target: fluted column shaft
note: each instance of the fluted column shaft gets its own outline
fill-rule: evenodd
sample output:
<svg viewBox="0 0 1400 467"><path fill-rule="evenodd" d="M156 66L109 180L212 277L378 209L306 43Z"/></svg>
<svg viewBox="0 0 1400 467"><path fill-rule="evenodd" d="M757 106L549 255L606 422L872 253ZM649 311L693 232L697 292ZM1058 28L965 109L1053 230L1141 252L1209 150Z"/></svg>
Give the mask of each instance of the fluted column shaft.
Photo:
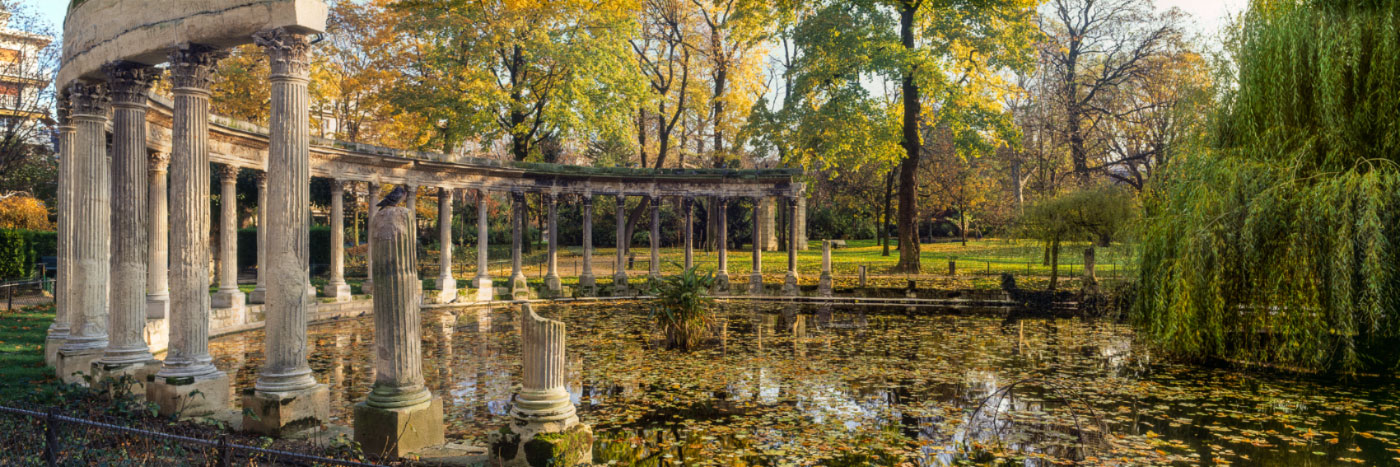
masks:
<svg viewBox="0 0 1400 467"><path fill-rule="evenodd" d="M684 230L683 234L684 248L684 266L687 270L693 268L693 209L694 201L689 197L685 197L682 201L682 206L684 218Z"/></svg>
<svg viewBox="0 0 1400 467"><path fill-rule="evenodd" d="M170 71L174 100L172 116L172 148L170 178L170 335L168 351L158 377L204 376L218 372L208 352L208 335L211 297L210 293L208 233L210 225L208 132L209 91L213 67L223 53L203 46L191 45L172 52Z"/></svg>
<svg viewBox="0 0 1400 467"><path fill-rule="evenodd" d="M68 316L70 332L68 338L60 348L61 352L77 352L90 349L102 349L108 345L107 296L110 276L110 211L109 170L105 129L109 99L106 86L100 84L76 84L68 89L74 106L72 116L76 129L76 139L73 153L72 208L74 227L71 248L74 259L72 280L74 287Z"/></svg>
<svg viewBox="0 0 1400 467"><path fill-rule="evenodd" d="M616 238L615 242L616 248L616 253L614 279L615 285L621 285L625 286L627 278L625 255L631 240L626 236L626 216L625 212L626 202L626 196L619 193L616 197Z"/></svg>
<svg viewBox="0 0 1400 467"><path fill-rule="evenodd" d="M478 229L477 236L477 270L476 279L479 287L484 283L489 283L490 279L489 266L488 239L489 241L489 217L487 199L487 191L478 189L477 212Z"/></svg>
<svg viewBox="0 0 1400 467"><path fill-rule="evenodd" d="M58 189L57 193L58 219L56 242L58 267L55 294L55 320L48 329L49 338L62 339L68 336L70 328L70 312L72 308L72 297L76 290L73 286L73 271L76 267L72 246L74 239L74 219L75 211L72 200L74 188L74 149L76 141L76 126L71 117L71 99L65 97L58 102L59 137L58 141L59 165Z"/></svg>
<svg viewBox="0 0 1400 467"><path fill-rule="evenodd" d="M766 242L764 233L765 221L764 216L766 210L764 206L767 198L757 196L754 200L754 211L752 243L752 264L749 288L750 293L755 295L763 293L762 260L762 250Z"/></svg>
<svg viewBox="0 0 1400 467"><path fill-rule="evenodd" d="M547 219L549 234L548 238L547 271L545 279L546 287L551 290L558 290L561 288L558 270L558 234L557 211L557 195L547 193L543 195L544 200L547 206Z"/></svg>
<svg viewBox="0 0 1400 467"><path fill-rule="evenodd" d="M438 190L438 220L440 251L439 283L452 278L452 258L453 250L451 225L452 227L452 189L441 186Z"/></svg>
<svg viewBox="0 0 1400 467"><path fill-rule="evenodd" d="M147 227L147 183L146 118L148 94L157 76L156 69L142 65L120 63L104 66L113 97L112 156L112 229L113 233L109 324L110 342L101 360L105 364L125 364L149 361L153 358L144 339L144 332L147 315L146 301Z"/></svg>
<svg viewBox="0 0 1400 467"><path fill-rule="evenodd" d="M255 34L255 42L268 53L270 68L271 100L268 166L270 203L268 244L269 276L266 311L265 363L260 372L255 387L261 393L283 393L312 388L316 385L307 362L306 326L309 303L308 239L309 229L309 100L307 86L309 82L309 43L305 35L278 29Z"/></svg>
<svg viewBox="0 0 1400 467"><path fill-rule="evenodd" d="M659 198L653 196L649 198L650 200L651 227L650 238L650 255L651 259L650 263L649 276L652 280L660 279L660 255L659 251L660 241L660 218L659 214L660 202Z"/></svg>
<svg viewBox="0 0 1400 467"><path fill-rule="evenodd" d="M594 277L592 264L593 246L592 230L593 226L592 216L593 214L593 200L591 194L585 194L582 198L582 221L583 225L582 238L582 266L580 280L580 286L594 286ZM586 278L588 284L584 284Z"/></svg>
<svg viewBox="0 0 1400 467"><path fill-rule="evenodd" d="M787 200L788 217L789 221L788 250L787 266L789 275L796 275L797 268L796 257L798 249L798 240L799 223L797 219L798 205L796 196Z"/></svg>
<svg viewBox="0 0 1400 467"><path fill-rule="evenodd" d="M378 278L373 295L375 328L375 380L373 388L367 399L367 405L382 408L407 407L426 402L431 396L424 385L422 362L419 282L411 210L401 207L389 207L381 210L370 221L370 235L373 240L374 273Z"/></svg>
<svg viewBox="0 0 1400 467"><path fill-rule="evenodd" d="M368 219L372 220L380 209L377 205L380 201L379 197L380 189L378 184L373 182L367 182L366 186L367 190L367 213ZM367 290L372 290L373 286L373 255L366 254L366 278L362 285L362 291ZM373 246L374 240L372 235L368 235L367 240L369 252L373 250Z"/></svg>
<svg viewBox="0 0 1400 467"><path fill-rule="evenodd" d="M148 169L148 183L147 204L148 208L147 289L147 301L168 301L169 297L168 266L169 262L168 249L169 226L168 187L167 178L169 162L169 153L158 153L151 154ZM152 318L165 318L162 314Z"/></svg>
<svg viewBox="0 0 1400 467"><path fill-rule="evenodd" d="M331 246L329 287L336 287L345 284L344 275L344 226L344 182L337 180L332 181L331 200L330 238Z"/></svg>
<svg viewBox="0 0 1400 467"><path fill-rule="evenodd" d="M257 252L256 283L255 288L249 296L250 303L265 303L267 278L267 247L268 221L267 217L269 200L266 171L260 171L255 173L254 177L257 188L257 211L256 232Z"/></svg>
<svg viewBox="0 0 1400 467"><path fill-rule="evenodd" d="M557 431L569 428L577 423L576 410L565 387L566 366L565 351L566 332L564 322L540 318L527 303L522 307L520 322L522 349L522 387L512 408L512 415L521 425L538 427L550 431ZM545 423L557 424L546 427Z"/></svg>
<svg viewBox="0 0 1400 467"><path fill-rule="evenodd" d="M714 204L716 207L716 238L718 262L718 270L717 274L725 276L727 281L728 272L727 255L727 206L728 200L725 198L718 198Z"/></svg>
<svg viewBox="0 0 1400 467"><path fill-rule="evenodd" d="M236 235L237 215L236 186L238 167L223 165L218 172L220 177L221 187L220 207L221 213L219 232L220 234L218 280L218 292L223 293L238 293L237 278L237 244Z"/></svg>
<svg viewBox="0 0 1400 467"><path fill-rule="evenodd" d="M513 282L517 278L524 279L522 264L522 235L525 228L525 200L523 192L511 192L512 202L511 221L512 233L512 272L511 277Z"/></svg>

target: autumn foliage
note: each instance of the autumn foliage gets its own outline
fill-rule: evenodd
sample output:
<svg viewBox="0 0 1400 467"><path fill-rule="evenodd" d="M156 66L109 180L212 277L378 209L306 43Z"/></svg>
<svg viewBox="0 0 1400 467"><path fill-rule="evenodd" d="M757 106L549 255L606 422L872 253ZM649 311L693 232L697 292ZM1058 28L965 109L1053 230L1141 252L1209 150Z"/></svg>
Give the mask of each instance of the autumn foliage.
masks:
<svg viewBox="0 0 1400 467"><path fill-rule="evenodd" d="M49 213L43 202L35 198L22 195L14 195L0 199L0 229L49 230L53 228L52 224L49 220Z"/></svg>

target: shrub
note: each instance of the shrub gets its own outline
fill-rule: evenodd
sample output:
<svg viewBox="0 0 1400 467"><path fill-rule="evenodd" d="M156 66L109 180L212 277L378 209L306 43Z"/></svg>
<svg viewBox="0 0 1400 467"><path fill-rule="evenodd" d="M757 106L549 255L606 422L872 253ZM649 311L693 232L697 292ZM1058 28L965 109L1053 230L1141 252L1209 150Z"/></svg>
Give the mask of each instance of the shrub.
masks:
<svg viewBox="0 0 1400 467"><path fill-rule="evenodd" d="M669 347L688 350L697 345L706 335L714 320L712 309L713 299L709 294L714 282L712 273L699 274L696 267L686 269L681 273L651 284L651 294L656 297L651 313L652 319L664 330Z"/></svg>
<svg viewBox="0 0 1400 467"><path fill-rule="evenodd" d="M0 199L0 229L48 230L53 228L49 220L49 213L43 202L35 198L21 195L15 195Z"/></svg>

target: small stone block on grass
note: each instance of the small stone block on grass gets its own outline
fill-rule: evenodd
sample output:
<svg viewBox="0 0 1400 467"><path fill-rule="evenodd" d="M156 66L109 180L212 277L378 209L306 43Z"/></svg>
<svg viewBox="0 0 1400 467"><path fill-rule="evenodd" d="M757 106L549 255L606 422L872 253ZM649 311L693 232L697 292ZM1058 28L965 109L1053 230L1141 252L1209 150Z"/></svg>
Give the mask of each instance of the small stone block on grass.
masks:
<svg viewBox="0 0 1400 467"><path fill-rule="evenodd" d="M442 402L440 397L432 397L429 402L410 407L390 409L372 407L363 402L354 405L354 440L359 443L365 453L383 458L401 457L407 454L419 452L426 448L445 444L445 434Z"/></svg>
<svg viewBox="0 0 1400 467"><path fill-rule="evenodd" d="M166 377L152 376L146 386L146 400L157 404L160 415L167 416L178 414L180 418L203 417L213 415L228 409L230 399L230 377L224 372L216 372L202 377Z"/></svg>

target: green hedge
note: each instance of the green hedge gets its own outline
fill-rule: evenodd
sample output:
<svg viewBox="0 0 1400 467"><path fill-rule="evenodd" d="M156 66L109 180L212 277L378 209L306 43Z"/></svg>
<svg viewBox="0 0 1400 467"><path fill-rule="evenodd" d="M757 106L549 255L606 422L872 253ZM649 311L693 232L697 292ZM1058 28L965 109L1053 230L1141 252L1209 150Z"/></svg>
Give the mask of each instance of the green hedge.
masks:
<svg viewBox="0 0 1400 467"><path fill-rule="evenodd" d="M309 233L310 259L313 274L317 273L328 266L330 257L330 228L326 226L312 226ZM257 266L257 228L248 228L237 231L238 242L237 257L240 268L251 268Z"/></svg>
<svg viewBox="0 0 1400 467"><path fill-rule="evenodd" d="M45 256L56 256L56 233L51 231L11 230L0 230L0 280L13 280L27 278L35 273L35 264Z"/></svg>

